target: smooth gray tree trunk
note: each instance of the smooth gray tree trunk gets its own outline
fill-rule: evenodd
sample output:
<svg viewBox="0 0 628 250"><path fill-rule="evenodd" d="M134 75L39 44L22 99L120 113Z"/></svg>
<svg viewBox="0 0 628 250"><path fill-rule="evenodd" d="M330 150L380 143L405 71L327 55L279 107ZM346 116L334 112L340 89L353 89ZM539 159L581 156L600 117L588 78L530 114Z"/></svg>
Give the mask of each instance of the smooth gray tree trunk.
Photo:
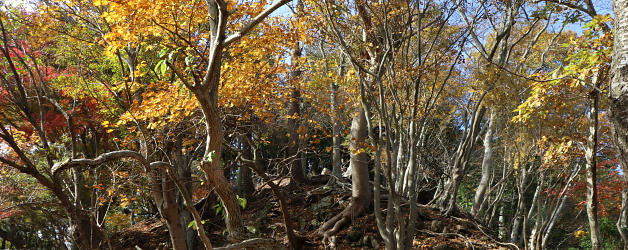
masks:
<svg viewBox="0 0 628 250"><path fill-rule="evenodd" d="M352 220L363 213L369 206L371 199L371 189L369 181L368 158L364 150L364 145L367 135L367 123L364 110L360 105L357 109L352 120L351 128L350 159L352 167L352 197L350 203L343 211L326 222L319 228L318 233L324 236L324 241L328 240L328 238L336 233Z"/></svg>
<svg viewBox="0 0 628 250"><path fill-rule="evenodd" d="M491 108L490 112L489 123L484 139L484 153L482 165L482 172L481 179L475 194L473 206L471 212L471 214L477 218L481 206L485 199L486 191L488 187L492 168L492 151L493 153L492 140L493 134L495 127L495 110Z"/></svg>

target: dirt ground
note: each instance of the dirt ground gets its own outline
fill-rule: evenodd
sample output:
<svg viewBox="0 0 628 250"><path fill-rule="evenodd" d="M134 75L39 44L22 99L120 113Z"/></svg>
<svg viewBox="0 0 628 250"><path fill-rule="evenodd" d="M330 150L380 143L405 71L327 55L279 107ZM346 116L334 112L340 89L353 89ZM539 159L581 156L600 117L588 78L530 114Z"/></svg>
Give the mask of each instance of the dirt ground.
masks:
<svg viewBox="0 0 628 250"><path fill-rule="evenodd" d="M417 231L413 244L413 249L434 249L438 250L453 249L516 249L515 245L510 245L496 241L496 234L481 226L464 213L458 217L442 217L438 211L425 206L420 206L420 214L417 226ZM320 225L341 211L348 204L350 197L350 190L341 187L329 188L322 184L301 185L297 188L286 189L282 190L288 199L289 211L298 235L305 238L304 249L324 249L330 245L322 243L323 238L316 231ZM244 223L249 231L252 238L257 237L274 239L287 248L288 244L278 199L266 185L258 189L243 211ZM142 249L171 249L166 225L158 218L153 218L136 224L114 234L111 238L111 244L114 249L133 249L137 246ZM341 231L336 235L334 244L337 249L384 249L384 243L378 233L375 215L371 212L353 220L352 224ZM214 247L230 244L224 235L225 227L221 219L211 211L204 211L204 218L211 219L205 225Z"/></svg>

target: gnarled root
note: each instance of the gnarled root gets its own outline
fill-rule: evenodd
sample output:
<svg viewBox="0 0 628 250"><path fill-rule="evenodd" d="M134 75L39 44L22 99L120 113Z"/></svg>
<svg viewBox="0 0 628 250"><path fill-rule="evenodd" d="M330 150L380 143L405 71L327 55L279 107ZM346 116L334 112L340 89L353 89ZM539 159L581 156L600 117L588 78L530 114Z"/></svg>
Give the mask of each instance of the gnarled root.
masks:
<svg viewBox="0 0 628 250"><path fill-rule="evenodd" d="M255 238L251 239L245 240L244 241L237 243L236 243L223 247L212 248L215 250L230 250L250 248L259 249L280 249L283 247L275 241L275 240L263 238Z"/></svg>
<svg viewBox="0 0 628 250"><path fill-rule="evenodd" d="M319 235L323 235L323 243L331 242L332 236L336 234L348 224L355 218L365 212L368 208L369 203L365 199L357 197L352 197L350 204L340 213L329 220L322 225L317 231Z"/></svg>

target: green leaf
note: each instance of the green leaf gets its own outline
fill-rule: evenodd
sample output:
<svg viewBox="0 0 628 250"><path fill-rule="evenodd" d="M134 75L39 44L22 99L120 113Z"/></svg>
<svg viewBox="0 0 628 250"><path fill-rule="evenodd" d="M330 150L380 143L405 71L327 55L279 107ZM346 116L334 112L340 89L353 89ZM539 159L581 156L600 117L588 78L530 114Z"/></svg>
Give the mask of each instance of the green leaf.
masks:
<svg viewBox="0 0 628 250"><path fill-rule="evenodd" d="M190 56L185 57L185 63L186 65L190 65L193 61L193 56L189 55Z"/></svg>
<svg viewBox="0 0 628 250"><path fill-rule="evenodd" d="M208 162L212 162L215 157L216 153L215 155L215 151L212 151L210 152L205 156L203 160Z"/></svg>
<svg viewBox="0 0 628 250"><path fill-rule="evenodd" d="M165 64L165 61L163 60L159 60L161 61L158 61L154 68L154 71L158 73L156 74L160 74L161 70L160 70L162 66L162 64Z"/></svg>
<svg viewBox="0 0 628 250"><path fill-rule="evenodd" d="M222 213L222 204L217 204L212 207L215 209L215 215L218 215L221 211Z"/></svg>
<svg viewBox="0 0 628 250"><path fill-rule="evenodd" d="M162 57L167 53L168 49L166 48L162 48L158 54L158 56L161 58Z"/></svg>
<svg viewBox="0 0 628 250"><path fill-rule="evenodd" d="M165 60L162 60L162 62L160 68L160 74L163 75L164 75L167 69L167 64Z"/></svg>
<svg viewBox="0 0 628 250"><path fill-rule="evenodd" d="M198 228L196 224L196 221L192 220L187 226L187 228L193 228L193 230L198 230Z"/></svg>
<svg viewBox="0 0 628 250"><path fill-rule="evenodd" d="M247 202L246 198L240 197L236 195L237 199L237 200L239 204L242 208L245 208L247 204Z"/></svg>

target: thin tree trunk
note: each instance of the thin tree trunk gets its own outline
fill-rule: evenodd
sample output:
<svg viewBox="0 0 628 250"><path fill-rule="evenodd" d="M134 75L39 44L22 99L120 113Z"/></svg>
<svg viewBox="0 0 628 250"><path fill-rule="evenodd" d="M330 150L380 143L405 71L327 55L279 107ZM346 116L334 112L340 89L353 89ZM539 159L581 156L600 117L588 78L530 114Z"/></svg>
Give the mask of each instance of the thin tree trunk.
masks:
<svg viewBox="0 0 628 250"><path fill-rule="evenodd" d="M464 175L464 171L477 137L480 129L480 122L482 119L486 110L486 107L481 107L481 103L486 93L486 91L475 106L473 115L465 138L461 141L453 162L451 170L451 177L448 182L444 193L439 202L439 207L448 215L457 212L456 198L459 186Z"/></svg>
<svg viewBox="0 0 628 250"><path fill-rule="evenodd" d="M187 249L186 234L180 220L179 205L177 201L176 192L176 187L173 181L167 175L163 169L162 172L162 185L163 185L162 189L164 200L161 209L161 213L165 220L167 225L171 241L173 244L173 249L182 250Z"/></svg>
<svg viewBox="0 0 628 250"><path fill-rule="evenodd" d="M495 110L491 108L489 120L489 125L486 132L484 139L484 153L482 165L482 175L477 190L475 194L473 206L471 212L471 214L477 218L480 211L481 204L484 202L487 188L488 188L490 176L492 168L492 140L495 124Z"/></svg>
<svg viewBox="0 0 628 250"><path fill-rule="evenodd" d="M500 205L499 210L498 227L498 231L499 239L503 240L505 239L507 235L505 221L505 215L504 206L502 205Z"/></svg>
<svg viewBox="0 0 628 250"><path fill-rule="evenodd" d="M301 183L305 182L305 176L303 168L301 166L301 158L302 154L299 152L299 139L300 135L299 131L300 109L299 105L300 101L300 92L297 87L293 87L291 94L290 100L288 106L288 113L290 116L290 118L286 120L289 136L288 153L288 157L294 158L290 162L290 176L291 180L297 183Z"/></svg>
<svg viewBox="0 0 628 250"><path fill-rule="evenodd" d="M624 250L628 250L628 231L627 233L628 225L628 188L624 187L622 191L622 199L621 208L616 226L624 243Z"/></svg>
<svg viewBox="0 0 628 250"><path fill-rule="evenodd" d="M527 225L530 221L534 214L535 208L537 208L536 218L534 226L531 231L530 234L528 246L532 249L537 249L537 243L539 239L539 235L542 234L541 229L544 223L543 208L544 207L541 203L539 195L540 191L545 188L545 177L542 171L539 175L536 189L535 194L532 201L530 205L530 209L528 213L524 222L524 228L527 228ZM545 201L545 205L547 205L547 201Z"/></svg>
<svg viewBox="0 0 628 250"><path fill-rule="evenodd" d="M255 190L252 178L252 174L251 169L243 164L240 164L238 174L238 192L239 196L249 199ZM245 138L241 138L242 147L243 155L246 159L253 159L253 154L251 146L249 141Z"/></svg>
<svg viewBox="0 0 628 250"><path fill-rule="evenodd" d="M192 212L188 208L185 202L185 198L183 193L180 189L184 188L186 190L193 190L193 183L190 162L190 155L183 152L182 142L182 138L178 136L173 150L175 151L174 173L177 179L175 181L175 186L177 186L177 180L180 184L182 186L177 188L177 203L179 210L179 220L185 234L185 238L187 249L197 249L199 243L196 237L197 231L187 227L188 224L194 220Z"/></svg>
<svg viewBox="0 0 628 250"><path fill-rule="evenodd" d="M187 245L185 239L186 238L180 220L179 209L176 197L176 188L173 181L168 177L164 169L152 169L150 174L151 190L151 194L159 213L165 220L168 230L173 249L177 249L182 250L187 249Z"/></svg>
<svg viewBox="0 0 628 250"><path fill-rule="evenodd" d="M248 158L241 158L243 164L245 164L260 176L270 187L272 191L279 200L285 227L286 233L288 240L290 248L295 250L302 249L303 239L295 234L294 226L292 220L292 218L288 209L288 202L285 197L285 196L280 190L279 186L272 181L267 175L256 166L258 161L256 153L254 151L252 160Z"/></svg>
<svg viewBox="0 0 628 250"><path fill-rule="evenodd" d="M550 220L549 223L544 230L542 241L540 250L541 249L547 249L548 240L550 239L549 236L555 224L563 210L565 206L567 198L567 196L563 196L560 201L560 203L556 210L555 210L553 215Z"/></svg>
<svg viewBox="0 0 628 250"><path fill-rule="evenodd" d="M591 104L589 112L589 136L587 142L587 146L585 153L587 163L586 166L586 173L587 191L586 195L587 203L586 209L588 217L592 247L593 250L602 249L602 241L600 233L600 228L598 220L598 210L597 187L596 183L597 179L596 175L597 165L597 158L596 156L597 152L598 130L598 117L599 93L594 89L591 94Z"/></svg>
<svg viewBox="0 0 628 250"><path fill-rule="evenodd" d="M221 165L222 153L223 129L219 111L217 105L217 89L214 91L204 93L200 91L202 93L195 92L195 96L201 105L205 120L207 132L207 138L206 147L203 159L201 162L201 168L206 175L209 181L221 200L225 208L227 229L230 237L238 238L244 231L242 224L241 214L239 206L236 200L236 197L231 185L224 176Z"/></svg>
<svg viewBox="0 0 628 250"><path fill-rule="evenodd" d="M519 182L517 187L518 193L518 200L515 214L513 220L511 231L510 240L511 242L516 243L519 241L521 229L521 223L523 220L523 218L525 207L524 195L526 186L527 178L527 172L524 166L520 166L521 172Z"/></svg>
<svg viewBox="0 0 628 250"><path fill-rule="evenodd" d="M331 105L332 139L332 174L337 177L341 177L341 151L340 153L341 145L340 129L339 112L339 104L338 89L339 87L337 83L330 83L331 93ZM339 68L339 77L344 77L344 70L345 66L342 64L344 60L341 60Z"/></svg>
<svg viewBox="0 0 628 250"><path fill-rule="evenodd" d="M288 114L290 118L286 120L289 134L289 140L288 151L289 157L295 157L291 160L290 167L290 174L291 180L297 183L304 183L306 179L302 162L304 161L303 156L299 149L300 147L300 143L301 131L299 131L300 127L300 105L301 93L298 84L301 73L300 66L298 62L300 59L302 50L297 42L294 49L292 58L293 66L290 82L291 82L291 91L290 100L288 103Z"/></svg>
<svg viewBox="0 0 628 250"><path fill-rule="evenodd" d="M201 216L196 209L193 204L193 199L186 186L182 184L175 174L171 166L166 166L168 175L174 182L179 191L181 192L184 204L189 212L190 212L197 227L196 230L197 234L201 240L206 250L210 250L213 249L212 245L206 233L202 224Z"/></svg>

